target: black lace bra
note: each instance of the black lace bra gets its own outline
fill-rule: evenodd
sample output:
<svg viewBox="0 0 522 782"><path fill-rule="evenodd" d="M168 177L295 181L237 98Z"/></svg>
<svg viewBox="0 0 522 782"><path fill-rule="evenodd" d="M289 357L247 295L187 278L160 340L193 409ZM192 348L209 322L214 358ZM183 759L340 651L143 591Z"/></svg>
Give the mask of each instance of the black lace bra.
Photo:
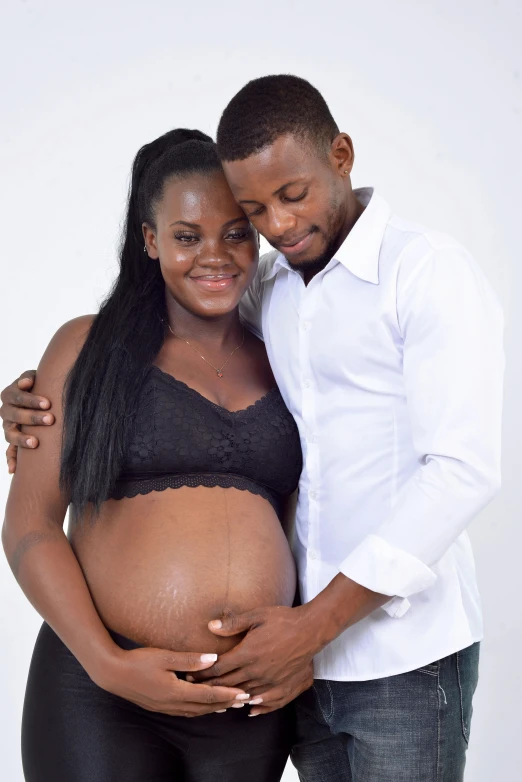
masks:
<svg viewBox="0 0 522 782"><path fill-rule="evenodd" d="M277 388L271 390L257 402L242 410L231 412L207 399L198 392L153 365L144 383L134 424L121 471L110 495L114 500L184 486L234 487L263 496L279 511L281 499L295 491L302 466L302 457L298 430Z"/></svg>

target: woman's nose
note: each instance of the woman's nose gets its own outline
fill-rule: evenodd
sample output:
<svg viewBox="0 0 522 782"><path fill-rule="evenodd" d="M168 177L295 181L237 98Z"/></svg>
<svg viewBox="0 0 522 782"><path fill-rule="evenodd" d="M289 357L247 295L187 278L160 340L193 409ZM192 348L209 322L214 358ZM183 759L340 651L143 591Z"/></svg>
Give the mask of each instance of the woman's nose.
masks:
<svg viewBox="0 0 522 782"><path fill-rule="evenodd" d="M198 254L197 260L200 265L206 265L214 267L226 266L232 262L232 257L230 253L230 249L225 245L217 242L218 243L208 243L203 246Z"/></svg>

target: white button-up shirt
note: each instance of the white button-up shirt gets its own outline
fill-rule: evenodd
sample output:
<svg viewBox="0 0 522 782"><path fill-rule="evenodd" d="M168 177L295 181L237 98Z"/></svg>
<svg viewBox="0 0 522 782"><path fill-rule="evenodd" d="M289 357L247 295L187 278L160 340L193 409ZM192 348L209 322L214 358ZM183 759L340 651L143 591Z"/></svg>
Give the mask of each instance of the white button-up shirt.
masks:
<svg viewBox="0 0 522 782"><path fill-rule="evenodd" d="M277 383L299 429L304 457L293 544L298 566L302 599L309 602L340 572L373 591L391 596L386 605L345 631L315 658L315 676L335 680L366 680L407 672L468 646L482 637L481 611L471 548L465 528L497 491L500 481L500 434L503 366L503 322L500 307L485 277L469 253L451 238L397 218L383 199L366 188L355 195L367 207L332 260L306 287L301 274L291 269L283 255L273 252L262 257L258 274L242 304L242 316L264 340Z"/></svg>

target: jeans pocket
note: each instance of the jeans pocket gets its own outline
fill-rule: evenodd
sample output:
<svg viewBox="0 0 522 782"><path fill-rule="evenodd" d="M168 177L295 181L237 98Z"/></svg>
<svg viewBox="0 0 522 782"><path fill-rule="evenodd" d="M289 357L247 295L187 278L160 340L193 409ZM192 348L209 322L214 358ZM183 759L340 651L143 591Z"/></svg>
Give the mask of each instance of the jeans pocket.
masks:
<svg viewBox="0 0 522 782"><path fill-rule="evenodd" d="M456 653L456 660L457 678L459 691L462 732L466 743L469 743L469 739L471 720L473 712L473 697L478 681L479 643L476 643L471 646Z"/></svg>
<svg viewBox="0 0 522 782"><path fill-rule="evenodd" d="M333 716L334 704L333 694L330 682L326 680L315 680L314 687L316 691L319 707L324 720L328 723Z"/></svg>
<svg viewBox="0 0 522 782"><path fill-rule="evenodd" d="M439 676L440 666L440 660L432 663L428 664L416 669L418 673L420 673L437 677Z"/></svg>

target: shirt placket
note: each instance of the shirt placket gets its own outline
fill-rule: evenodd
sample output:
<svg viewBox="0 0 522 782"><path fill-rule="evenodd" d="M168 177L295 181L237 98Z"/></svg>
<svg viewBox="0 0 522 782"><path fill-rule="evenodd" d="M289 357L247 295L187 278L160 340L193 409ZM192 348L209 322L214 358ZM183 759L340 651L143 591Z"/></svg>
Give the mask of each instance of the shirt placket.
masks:
<svg viewBox="0 0 522 782"><path fill-rule="evenodd" d="M308 483L306 500L308 508L308 513L306 578L308 595L314 596L320 589L320 537L319 533L321 492L319 447L317 433L317 385L312 360L311 340L320 287L320 278L314 278L306 289L300 277L294 282L301 286L299 313L299 356L302 390L302 417L307 447L307 469Z"/></svg>

